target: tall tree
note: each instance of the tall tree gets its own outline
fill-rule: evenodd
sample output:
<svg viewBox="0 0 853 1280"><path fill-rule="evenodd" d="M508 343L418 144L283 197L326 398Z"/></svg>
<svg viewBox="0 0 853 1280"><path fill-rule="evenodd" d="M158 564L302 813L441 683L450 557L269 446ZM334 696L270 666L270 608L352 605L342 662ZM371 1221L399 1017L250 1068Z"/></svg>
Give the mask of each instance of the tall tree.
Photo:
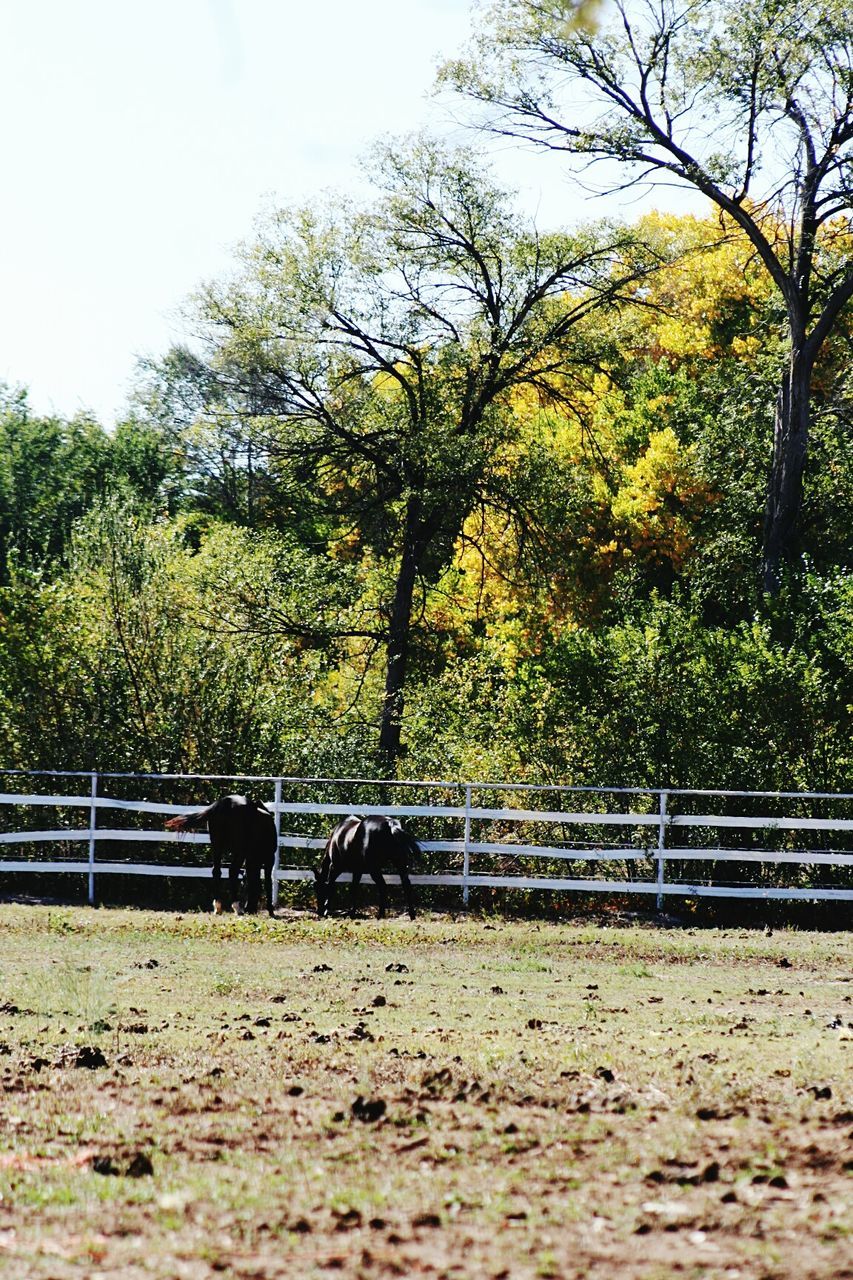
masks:
<svg viewBox="0 0 853 1280"><path fill-rule="evenodd" d="M200 417L250 422L255 435L262 429L269 463L298 475L303 502L321 507L332 535L344 536L394 567L379 607L377 639L384 651L385 671L379 740L380 752L390 766L400 751L404 690L420 586L438 577L470 512L479 505L498 504L520 518L523 511L500 453L514 430L508 392L522 384L553 396L555 373L565 378L590 359L590 338L581 339L584 321L643 267L634 262L614 268L628 237L612 231L541 235L521 224L506 197L470 153L449 153L422 139L408 147L383 147L377 163L378 201L365 211L342 206L277 214L245 252L239 278L205 290L199 303L201 349L182 363L191 374Z"/></svg>
<svg viewBox="0 0 853 1280"><path fill-rule="evenodd" d="M622 177L606 172L610 189L649 182L689 184L709 198L746 233L780 296L788 348L776 398L773 457L767 492L763 552L763 583L769 592L778 590L782 565L795 557L809 435L812 377L818 354L853 294L853 34L846 0L754 0L614 0L600 29L578 28L574 5L563 0L497 0L474 58L447 66L445 80L491 108L490 126L503 134L535 141L548 149L620 164Z"/></svg>

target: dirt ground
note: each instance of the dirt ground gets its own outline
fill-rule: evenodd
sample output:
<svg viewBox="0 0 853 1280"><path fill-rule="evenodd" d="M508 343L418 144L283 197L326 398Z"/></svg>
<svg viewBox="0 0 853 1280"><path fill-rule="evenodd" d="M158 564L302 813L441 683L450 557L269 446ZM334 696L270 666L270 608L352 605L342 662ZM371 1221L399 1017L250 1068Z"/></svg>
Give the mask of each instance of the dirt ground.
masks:
<svg viewBox="0 0 853 1280"><path fill-rule="evenodd" d="M0 1273L20 1280L93 1276L139 1278L391 1276L627 1278L853 1277L853 948L847 934L645 927L631 922L559 925L441 917L317 921L294 913L277 920L0 906Z"/></svg>

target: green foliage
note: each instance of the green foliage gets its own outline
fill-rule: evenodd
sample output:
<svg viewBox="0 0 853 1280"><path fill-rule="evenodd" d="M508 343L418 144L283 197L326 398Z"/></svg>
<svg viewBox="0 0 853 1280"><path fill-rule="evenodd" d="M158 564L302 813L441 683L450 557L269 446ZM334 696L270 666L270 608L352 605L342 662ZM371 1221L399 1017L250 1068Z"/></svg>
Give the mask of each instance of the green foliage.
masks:
<svg viewBox="0 0 853 1280"><path fill-rule="evenodd" d="M161 433L155 427L136 421L122 422L111 437L94 421L81 417L69 421L35 416L30 412L25 394L4 392L0 387L0 583L8 580L11 560L29 568L64 560L73 524L108 490L131 494L144 504L159 505L163 499L163 485L174 469Z"/></svg>
<svg viewBox="0 0 853 1280"><path fill-rule="evenodd" d="M86 418L66 423L54 418L37 418L30 415L24 395L6 395L0 403L0 574L7 576L9 556L16 554L28 565L61 557L73 522L88 506L103 484L108 466L106 437L98 426Z"/></svg>
<svg viewBox="0 0 853 1280"><path fill-rule="evenodd" d="M319 771L342 763L329 739L334 737L327 712L312 703L311 685L321 660L310 650L304 657L243 626L228 595L229 584L262 581L269 572L269 548L257 548L237 529L210 527L198 554L187 545L183 520L151 524L134 506L112 498L90 512L76 530L72 569L55 582L31 571L18 571L0 599L0 710L5 764L28 767L227 772Z"/></svg>
<svg viewBox="0 0 853 1280"><path fill-rule="evenodd" d="M423 711L414 714L409 736L416 770L429 774L447 760L466 775L585 785L635 785L689 787L849 790L853 779L853 687L850 640L853 623L853 593L849 576L830 581L811 578L799 595L797 636L786 635L773 615L730 626L706 626L689 599L655 599L623 620L601 628L570 628L534 655L509 663L498 645L448 672L421 693ZM779 619L787 617L788 601L776 611Z"/></svg>

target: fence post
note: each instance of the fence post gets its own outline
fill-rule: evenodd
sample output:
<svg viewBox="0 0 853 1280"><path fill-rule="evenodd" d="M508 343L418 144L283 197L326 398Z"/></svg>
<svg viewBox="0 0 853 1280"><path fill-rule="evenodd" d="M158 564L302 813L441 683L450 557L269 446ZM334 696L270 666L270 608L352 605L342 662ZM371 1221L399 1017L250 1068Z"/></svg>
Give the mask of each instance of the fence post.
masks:
<svg viewBox="0 0 853 1280"><path fill-rule="evenodd" d="M658 838L657 877L657 908L658 912L662 911L664 898L663 890L665 871L666 825L667 815L668 791L661 790L660 794Z"/></svg>
<svg viewBox="0 0 853 1280"><path fill-rule="evenodd" d="M466 783L465 792L465 816L463 862L463 905L467 906L469 899L469 890L468 881L470 860L471 800L471 785Z"/></svg>
<svg viewBox="0 0 853 1280"><path fill-rule="evenodd" d="M97 787L97 772L91 771L91 789L89 835L89 847L88 896L89 906L95 906L95 857L96 835L96 819L97 811L96 807Z"/></svg>
<svg viewBox="0 0 853 1280"><path fill-rule="evenodd" d="M274 859L272 894L272 901L274 908L277 904L279 892L280 846L279 842L280 838L281 818L280 808L282 793L282 778L277 778L275 782L275 819L276 845Z"/></svg>

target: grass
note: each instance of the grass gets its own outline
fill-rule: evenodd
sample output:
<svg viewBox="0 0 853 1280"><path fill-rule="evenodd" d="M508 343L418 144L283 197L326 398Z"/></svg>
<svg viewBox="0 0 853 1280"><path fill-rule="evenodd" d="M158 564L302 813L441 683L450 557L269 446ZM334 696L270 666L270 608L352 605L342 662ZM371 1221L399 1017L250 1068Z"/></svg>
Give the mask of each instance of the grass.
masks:
<svg viewBox="0 0 853 1280"><path fill-rule="evenodd" d="M599 1277L853 1277L850 1259L853 1017L850 938L843 934L605 927L451 919L321 921L294 915L279 920L7 906L0 908L0 1269L22 1280L120 1274L124 1277L296 1276ZM101 1050L104 1066L75 1065L83 1050Z"/></svg>

